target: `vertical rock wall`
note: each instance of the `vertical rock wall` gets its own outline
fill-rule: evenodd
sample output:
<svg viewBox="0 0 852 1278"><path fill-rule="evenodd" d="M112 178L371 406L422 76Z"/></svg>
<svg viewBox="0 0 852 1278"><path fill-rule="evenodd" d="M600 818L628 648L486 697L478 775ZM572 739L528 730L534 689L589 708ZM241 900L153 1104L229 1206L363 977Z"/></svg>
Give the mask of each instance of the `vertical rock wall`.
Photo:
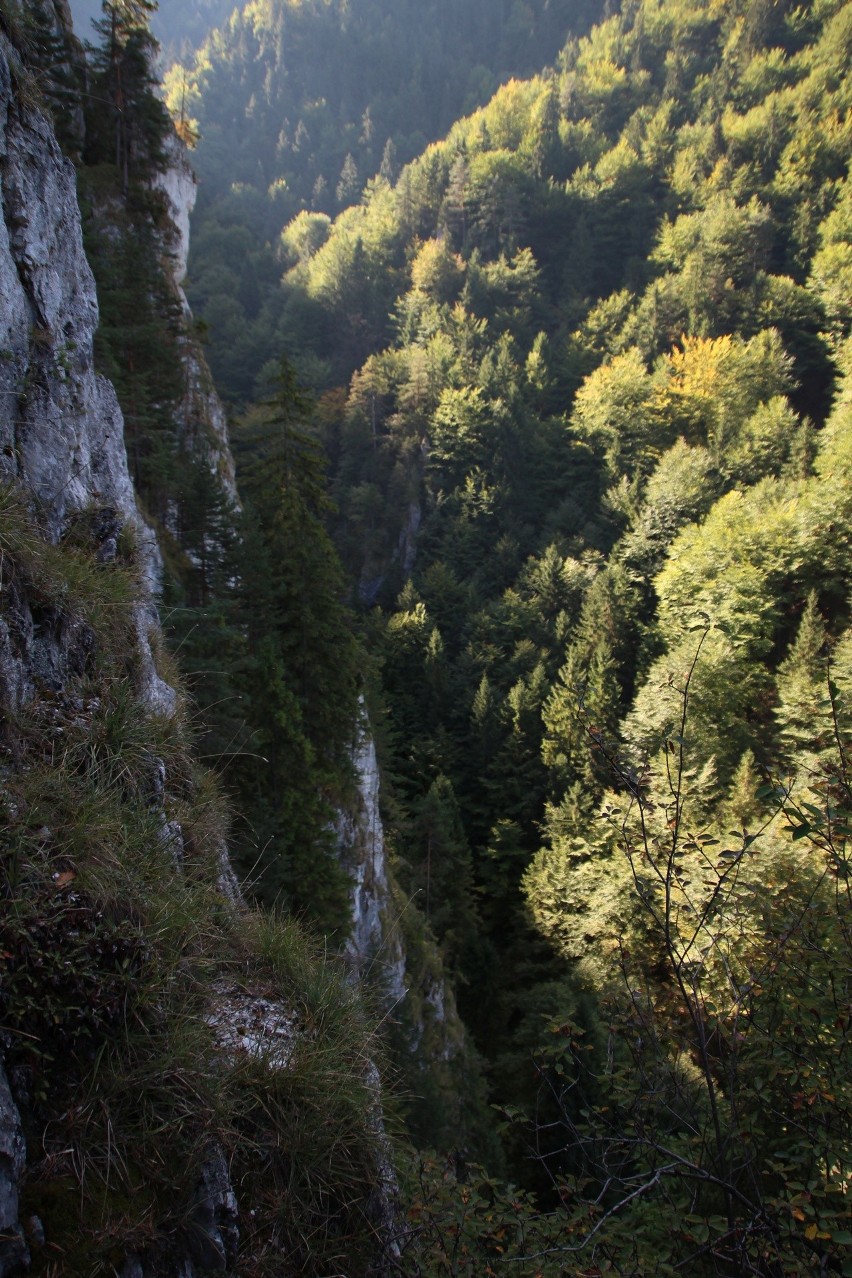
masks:
<svg viewBox="0 0 852 1278"><path fill-rule="evenodd" d="M365 721L361 726L353 760L357 779L357 798L351 809L340 814L337 825L337 838L341 858L352 879L352 927L347 950L360 977L371 979L379 988L383 1002L390 1008L399 1005L405 997L405 956L394 910L388 872L383 826L379 808L380 777L374 742Z"/></svg>
<svg viewBox="0 0 852 1278"><path fill-rule="evenodd" d="M414 903L405 901L392 879L380 809L380 771L364 705L353 760L357 784L356 800L338 816L336 831L339 854L352 879L351 896L352 925L346 951L358 976L375 991L386 1015L403 1026L407 1053L420 1071L427 1072L463 1058L466 1050L464 1030L434 942L424 931L424 923Z"/></svg>
<svg viewBox="0 0 852 1278"><path fill-rule="evenodd" d="M185 376L184 394L177 411L177 424L185 443L207 457L208 463L218 478L226 495L236 507L239 503L225 411L214 386L202 348L192 334L192 316L183 288L187 270L191 216L196 201L197 183L186 149L174 135L167 144L168 166L156 179L156 185L166 198L172 230L168 247L172 260L172 279L186 318L187 333L182 340L181 355Z"/></svg>
<svg viewBox="0 0 852 1278"><path fill-rule="evenodd" d="M84 250L74 167L61 153L49 122L33 104L33 91L15 50L0 30L0 492L12 488L27 501L33 519L47 542L59 543L78 515L85 513L104 563L114 557L123 528L135 538L141 563L140 594L132 608L137 696L144 711L167 716L174 714L176 694L157 671L153 653L160 636L155 597L163 566L155 534L139 512L127 462L123 418L112 384L94 371L93 340L99 319L95 284ZM37 605L13 579L3 577L0 590L0 713L21 711L40 689L60 695L67 677L82 670L93 637L84 624L69 622L60 606ZM0 1034L0 1278L25 1272L30 1261L22 1224L18 1220L18 1184L27 1159L20 1113L2 1065L4 1043ZM233 1215L226 1166L204 1165L198 1212ZM211 391L205 397L205 417L214 416L219 427L217 469L233 490L233 472L221 408ZM235 898L237 890L223 841L220 880L224 891ZM188 217L175 205L175 242L184 244ZM173 1271L187 1278L195 1272L191 1256L180 1256ZM181 852L181 831L163 816L164 830ZM223 1246L212 1267L224 1272L234 1247ZM185 160L171 180L177 193L186 187ZM144 1275L143 1262L130 1257L123 1273ZM201 376L200 361L193 355L191 377ZM0 553L4 541L0 514Z"/></svg>
<svg viewBox="0 0 852 1278"><path fill-rule="evenodd" d="M155 536L138 511L125 453L123 420L113 386L93 369L93 340L99 317L94 280L84 253L74 168L62 155L46 117L26 105L22 71L16 53L0 35L0 386L0 484L15 483L29 498L35 518L49 540L57 542L77 513L100 514L104 556L114 553L115 538L123 525L131 527L138 543L147 591L135 610L140 670L139 696L150 708L171 714L175 695L154 669L150 639L158 623L152 597L159 581L161 562ZM18 653L25 666L16 677L10 667L9 635L0 634L0 658L7 687L24 696L28 683L26 666L33 653Z"/></svg>

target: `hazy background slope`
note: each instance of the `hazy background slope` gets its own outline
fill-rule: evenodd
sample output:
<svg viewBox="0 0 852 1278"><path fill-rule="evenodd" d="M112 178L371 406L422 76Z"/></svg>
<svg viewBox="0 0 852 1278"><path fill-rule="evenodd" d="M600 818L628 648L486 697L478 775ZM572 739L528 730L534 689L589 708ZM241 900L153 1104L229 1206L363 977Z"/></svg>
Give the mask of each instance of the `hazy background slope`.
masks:
<svg viewBox="0 0 852 1278"><path fill-rule="evenodd" d="M282 229L303 209L328 217L357 202L365 185L378 176L395 181L402 166L450 127L455 119L487 101L499 83L512 75L529 74L555 58L569 33L584 30L601 8L597 0L536 0L523 6L504 0L434 0L384 5L375 0L293 3L288 0L260 0L245 7L166 77L167 98L176 117L199 136L194 159L201 181L188 289L197 314L210 326L210 361L222 391L233 401L251 399L259 371L284 345L293 356L301 345L303 324L289 327L282 314L284 299L276 286L287 257L278 241Z"/></svg>
<svg viewBox="0 0 852 1278"><path fill-rule="evenodd" d="M153 33L163 47L163 59L167 62L177 55L197 46L207 35L211 29L225 21L232 11L238 7L238 0L160 0L158 9L152 16L151 25ZM82 39L92 39L92 21L102 16L100 0L69 0L76 34Z"/></svg>

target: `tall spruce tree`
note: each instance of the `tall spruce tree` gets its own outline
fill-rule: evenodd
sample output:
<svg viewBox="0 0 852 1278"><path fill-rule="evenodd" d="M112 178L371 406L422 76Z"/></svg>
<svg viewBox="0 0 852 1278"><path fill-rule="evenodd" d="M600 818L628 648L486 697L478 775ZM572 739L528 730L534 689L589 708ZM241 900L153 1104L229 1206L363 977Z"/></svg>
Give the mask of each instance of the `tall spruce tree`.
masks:
<svg viewBox="0 0 852 1278"><path fill-rule="evenodd" d="M89 161L113 163L121 176L122 189L127 193L132 173L138 168L146 172L163 164L163 143L171 128L170 116L155 91L157 82L152 70L158 46L150 28L150 19L157 9L156 0L102 0L103 16L93 24L99 38L97 44L87 45L92 76L92 96L100 109L91 112L87 140Z"/></svg>
<svg viewBox="0 0 852 1278"><path fill-rule="evenodd" d="M323 451L308 426L312 403L298 385L292 366L282 357L275 394L251 414L236 437L245 505L241 562L234 600L239 616L240 651L235 664L234 682L243 702L250 735L248 748L233 759L229 772L251 836L243 835L239 852L244 870L256 869L259 894L268 901L283 901L330 931L344 932L348 917L347 878L334 854L331 825L336 805L344 801L351 786L351 752L358 714L359 650L350 628L341 567L323 522L331 507L326 495Z"/></svg>
<svg viewBox="0 0 852 1278"><path fill-rule="evenodd" d="M787 656L779 668L777 677L778 703L775 714L785 763L794 769L812 772L817 765L818 756L831 742L832 721L828 697L828 661L826 651L826 627L819 610L816 592L811 592L803 612L797 636Z"/></svg>

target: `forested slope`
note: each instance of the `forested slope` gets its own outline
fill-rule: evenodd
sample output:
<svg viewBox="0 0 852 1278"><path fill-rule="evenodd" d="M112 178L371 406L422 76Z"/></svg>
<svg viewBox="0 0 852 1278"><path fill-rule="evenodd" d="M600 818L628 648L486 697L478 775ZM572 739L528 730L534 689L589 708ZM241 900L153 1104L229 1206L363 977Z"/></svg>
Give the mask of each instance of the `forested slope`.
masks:
<svg viewBox="0 0 852 1278"><path fill-rule="evenodd" d="M203 42L213 28L224 22L238 5L238 0L164 0L163 4L152 7L150 11L152 32L162 47L162 59L168 61L181 54L188 55ZM102 17L102 6L100 0L68 0L76 32L80 39L91 39L91 23Z"/></svg>
<svg viewBox="0 0 852 1278"><path fill-rule="evenodd" d="M460 114L484 103L507 75L532 72L555 58L568 30L581 32L601 10L600 0L534 0L524 5L505 0L406 0L389 6L377 0L255 0L238 8L226 23L165 77L167 96L174 115L188 135L199 134L194 158L202 183L194 232L190 298L197 315L210 326L210 360L220 388L230 399L243 402L268 388L268 377L257 386L258 373L285 348L293 359L303 346L302 317L286 313L277 282L289 256L278 241L281 230L302 209L331 216L358 199L365 184L380 173L390 179L429 142L443 134Z"/></svg>
<svg viewBox="0 0 852 1278"><path fill-rule="evenodd" d="M578 1238L613 1208L598 1257L625 1273L663 1272L688 1260L701 1273L843 1271L849 1236L835 1207L849 1169L849 905L846 843L850 553L848 391L852 230L848 176L852 5L650 1L630 5L563 50L555 72L508 85L394 178L379 177L335 220L306 209L284 230L283 334L301 334L301 368L322 391L317 418L331 456L340 551L365 603L364 627L379 664L385 764L401 881L421 904L457 979L461 1007L490 1065L495 1100L540 1108L530 1162L517 1128L506 1137L520 1176L540 1190L559 1182Z"/></svg>

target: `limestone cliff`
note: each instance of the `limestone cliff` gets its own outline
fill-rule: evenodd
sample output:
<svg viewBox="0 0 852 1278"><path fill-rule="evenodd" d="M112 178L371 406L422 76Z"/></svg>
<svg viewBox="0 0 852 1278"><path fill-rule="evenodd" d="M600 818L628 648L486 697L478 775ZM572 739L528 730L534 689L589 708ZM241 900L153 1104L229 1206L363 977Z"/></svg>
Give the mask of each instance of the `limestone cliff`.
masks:
<svg viewBox="0 0 852 1278"><path fill-rule="evenodd" d="M12 47L3 39L0 67L0 175L3 215L0 239L0 482L17 484L28 496L39 524L50 541L57 543L80 512L99 512L100 556L112 557L120 528L129 526L138 541L148 595L140 599L135 614L140 664L140 696L150 707L168 712L174 705L174 693L157 674L151 655L150 633L157 624L151 593L159 580L160 560L155 537L139 513L127 466L122 417L113 386L93 370L93 338L99 317L94 282L83 248L73 165L62 156L46 117L23 106L14 81L24 74ZM17 674L10 663L9 635L0 633L5 659L6 692L18 705L30 687L33 670L44 658L25 644Z"/></svg>
<svg viewBox="0 0 852 1278"><path fill-rule="evenodd" d="M153 179L166 198L169 218L168 248L171 256L173 284L180 300L186 323L181 343L181 355L185 377L183 394L177 407L176 422L183 441L190 447L203 453L229 499L235 506L239 504L225 410L217 393L201 346L193 334L192 316L183 288L186 275L189 250L190 220L196 201L197 183L186 149L175 135L167 143L167 166Z"/></svg>
<svg viewBox="0 0 852 1278"><path fill-rule="evenodd" d="M371 980L379 989L382 1001L387 1008L398 1008L406 997L405 956L389 878L383 827L379 806L380 779L375 746L365 721L361 726L354 758L357 786L356 798L350 809L340 814L337 825L337 838L341 857L352 879L352 928L347 944L347 951L360 978Z"/></svg>
<svg viewBox="0 0 852 1278"><path fill-rule="evenodd" d="M447 1109L438 1126L458 1126L456 1107L464 1090L458 1079L470 1069L470 1050L437 947L416 904L405 899L394 879L380 809L380 768L364 705L353 760L357 785L354 801L338 817L336 833L340 857L351 878L351 929L345 950L358 978L369 987L384 1016L396 1031L391 1035L398 1066L413 1094L428 1092L442 1097L437 1109ZM428 1145L438 1134L434 1128L421 1134ZM433 1108L427 1123L435 1123L437 1111Z"/></svg>

